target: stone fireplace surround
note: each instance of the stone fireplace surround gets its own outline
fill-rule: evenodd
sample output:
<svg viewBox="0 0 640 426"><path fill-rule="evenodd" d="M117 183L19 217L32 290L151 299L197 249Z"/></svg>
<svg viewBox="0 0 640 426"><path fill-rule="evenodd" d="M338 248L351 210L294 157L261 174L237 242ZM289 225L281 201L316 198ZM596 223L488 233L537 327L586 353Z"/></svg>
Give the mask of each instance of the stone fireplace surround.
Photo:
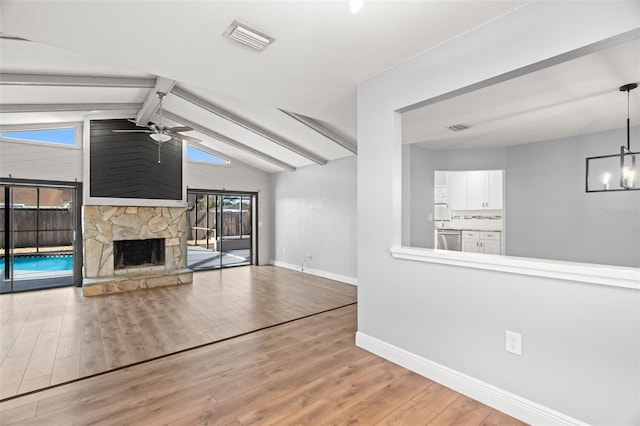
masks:
<svg viewBox="0 0 640 426"><path fill-rule="evenodd" d="M175 285L192 283L193 272L187 268L187 211L185 207L96 206L86 204L83 209L83 232L84 254L83 277L83 295L90 296L170 285ZM165 238L165 264L114 270L113 240L151 239L152 238Z"/></svg>

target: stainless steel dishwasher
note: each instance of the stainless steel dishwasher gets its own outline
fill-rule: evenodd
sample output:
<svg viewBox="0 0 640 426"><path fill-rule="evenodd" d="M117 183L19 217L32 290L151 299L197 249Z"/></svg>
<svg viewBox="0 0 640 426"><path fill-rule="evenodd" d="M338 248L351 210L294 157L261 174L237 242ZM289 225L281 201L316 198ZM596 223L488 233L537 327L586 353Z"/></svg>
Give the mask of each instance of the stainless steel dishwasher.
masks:
<svg viewBox="0 0 640 426"><path fill-rule="evenodd" d="M462 247L462 233L460 230L438 229L437 232L437 248L443 250L461 251Z"/></svg>

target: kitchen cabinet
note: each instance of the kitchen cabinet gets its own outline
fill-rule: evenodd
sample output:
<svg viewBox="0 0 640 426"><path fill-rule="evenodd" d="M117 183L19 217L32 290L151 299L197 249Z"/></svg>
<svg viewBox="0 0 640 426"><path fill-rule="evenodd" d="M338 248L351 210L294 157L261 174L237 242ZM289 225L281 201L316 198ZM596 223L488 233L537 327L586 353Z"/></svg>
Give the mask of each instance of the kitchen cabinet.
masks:
<svg viewBox="0 0 640 426"><path fill-rule="evenodd" d="M503 207L503 187L502 170L488 170L483 171L462 171L448 172L449 200L450 210L501 210Z"/></svg>
<svg viewBox="0 0 640 426"><path fill-rule="evenodd" d="M501 254L501 232L476 231L462 231L462 252L470 252L490 254Z"/></svg>
<svg viewBox="0 0 640 426"><path fill-rule="evenodd" d="M503 182L501 170L490 170L486 171L470 171L466 172L467 176L467 210L500 210L503 206L502 197L503 199Z"/></svg>
<svg viewBox="0 0 640 426"><path fill-rule="evenodd" d="M447 176L449 188L449 204L451 210L467 210L468 197L467 180L467 172L463 171L454 171L448 172Z"/></svg>

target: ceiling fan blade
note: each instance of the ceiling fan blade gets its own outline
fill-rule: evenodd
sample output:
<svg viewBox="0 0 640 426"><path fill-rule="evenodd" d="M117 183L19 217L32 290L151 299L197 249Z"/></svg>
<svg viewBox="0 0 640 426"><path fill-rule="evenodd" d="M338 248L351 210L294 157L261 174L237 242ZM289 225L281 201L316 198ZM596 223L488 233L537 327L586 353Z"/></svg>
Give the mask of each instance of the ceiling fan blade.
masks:
<svg viewBox="0 0 640 426"><path fill-rule="evenodd" d="M198 143L202 142L201 140L193 137L180 134L179 134L176 136L190 142Z"/></svg>
<svg viewBox="0 0 640 426"><path fill-rule="evenodd" d="M166 129L173 132L175 132L173 133L192 131L193 129L190 127L186 126L175 126L177 127L173 127Z"/></svg>
<svg viewBox="0 0 640 426"><path fill-rule="evenodd" d="M113 129L112 132L117 133L152 133L152 131L147 129L148 130L129 129Z"/></svg>

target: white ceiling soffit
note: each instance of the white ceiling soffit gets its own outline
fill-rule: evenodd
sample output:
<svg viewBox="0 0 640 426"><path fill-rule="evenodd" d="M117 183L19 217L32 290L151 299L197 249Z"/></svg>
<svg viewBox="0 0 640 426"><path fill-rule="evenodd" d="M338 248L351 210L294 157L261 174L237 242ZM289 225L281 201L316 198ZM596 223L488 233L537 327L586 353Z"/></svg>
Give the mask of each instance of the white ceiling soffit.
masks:
<svg viewBox="0 0 640 426"><path fill-rule="evenodd" d="M271 161L262 153L255 155L245 148L238 146L239 142L233 140L232 143L227 143L229 138L223 135L223 140L216 139L213 135L218 133L198 123L193 122L169 111L165 111L164 116L164 124L170 126L187 125L197 130L181 133L201 140L201 143L190 143L190 145L207 150L211 153L230 160L231 166L239 162L259 169L269 173L280 172L284 170L295 170L295 167L282 162L282 164L278 164L279 160ZM152 120L158 120L158 116L154 115ZM201 127L204 131L198 131Z"/></svg>
<svg viewBox="0 0 640 426"><path fill-rule="evenodd" d="M303 114L326 122L356 138L356 84L417 54L521 6L526 1L405 1L371 1L357 14L351 14L347 1L203 1L195 2L171 1L29 1L3 0L1 23L3 32L81 54L94 59L169 78L187 85L272 107ZM252 51L223 36L223 31L236 19L263 30L278 41L262 52ZM189 25L167 25L167 22L187 22ZM78 68L79 74L99 74ZM260 124L269 129L269 123L261 120ZM45 66L40 72L54 72ZM192 57L195 66L187 66Z"/></svg>
<svg viewBox="0 0 640 426"><path fill-rule="evenodd" d="M171 93L187 101L204 109L213 114L247 130L251 131L262 137L318 164L323 165L328 161L319 155L292 141L255 122L203 98L196 94L180 87L175 87Z"/></svg>
<svg viewBox="0 0 640 426"><path fill-rule="evenodd" d="M416 143L429 149L462 149L510 146L626 127L627 107L626 94L620 92L619 87L627 83L640 81L640 42L638 38L553 66L491 86L429 105L403 114L402 119L403 143ZM631 124L640 124L640 91L635 90L630 96ZM448 127L457 124L468 125L469 129L453 133Z"/></svg>
<svg viewBox="0 0 640 426"><path fill-rule="evenodd" d="M206 147L217 151L222 152L219 148L219 144L212 143L212 141L224 143L227 146L251 155L256 158L275 166L288 171L295 171L296 167L293 166L243 143L215 131L181 116L167 111L165 116L177 123L190 127L200 134L206 136L208 140L201 139L200 143ZM180 132L184 134L188 132Z"/></svg>
<svg viewBox="0 0 640 426"><path fill-rule="evenodd" d="M225 110L244 119L249 122L268 123L268 131L277 135L284 135L295 144L313 153L321 153L324 160L331 160L349 155L349 151L304 126L282 114L279 110L270 106L217 93L212 93L206 90L183 84L179 84L175 89L182 89L197 94L199 98L215 105L223 105ZM305 161L304 164L312 164Z"/></svg>
<svg viewBox="0 0 640 426"><path fill-rule="evenodd" d="M331 126L323 122L304 115L284 110L279 110L283 113L311 129L336 143L351 152L357 155L357 142L349 137L342 134L338 131L331 128Z"/></svg>
<svg viewBox="0 0 640 426"><path fill-rule="evenodd" d="M163 105L166 112L170 112L194 122L225 136L251 147L256 150L278 159L297 168L298 167L313 164L313 162L289 150L266 139L251 131L241 127L206 110L171 93L163 100Z"/></svg>

